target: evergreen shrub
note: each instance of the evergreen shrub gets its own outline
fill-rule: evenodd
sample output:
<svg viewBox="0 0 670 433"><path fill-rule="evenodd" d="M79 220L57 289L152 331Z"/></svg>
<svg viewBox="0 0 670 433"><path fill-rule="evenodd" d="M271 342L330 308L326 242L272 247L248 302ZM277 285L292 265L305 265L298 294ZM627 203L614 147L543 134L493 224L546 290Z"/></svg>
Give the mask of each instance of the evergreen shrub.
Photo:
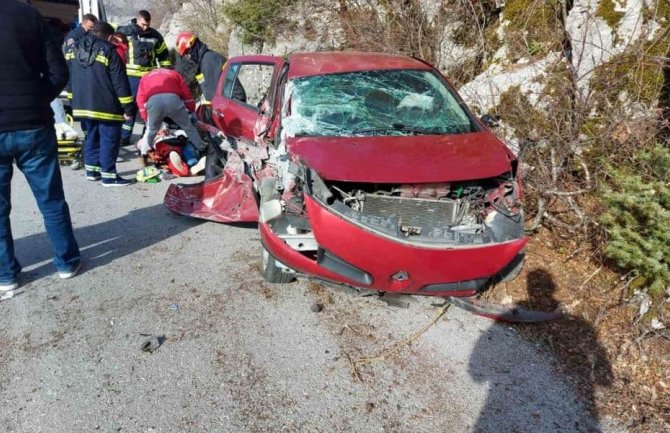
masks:
<svg viewBox="0 0 670 433"><path fill-rule="evenodd" d="M608 167L608 183L601 189L606 209L600 219L609 236L605 248L605 256L612 260L624 271L632 271L644 280L651 295L658 296L670 285L670 149L660 146L656 146L649 150L639 152L634 162L628 167Z"/></svg>

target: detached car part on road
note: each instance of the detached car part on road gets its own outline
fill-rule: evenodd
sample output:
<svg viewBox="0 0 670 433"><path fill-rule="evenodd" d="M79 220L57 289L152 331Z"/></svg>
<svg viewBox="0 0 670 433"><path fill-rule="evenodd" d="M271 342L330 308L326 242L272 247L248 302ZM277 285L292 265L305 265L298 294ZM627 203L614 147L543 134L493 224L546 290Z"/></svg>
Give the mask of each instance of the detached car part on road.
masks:
<svg viewBox="0 0 670 433"><path fill-rule="evenodd" d="M334 283L384 292L471 298L492 282L514 278L521 270L525 244L519 164L514 154L471 113L451 85L430 65L417 59L387 54L344 52L298 53L287 57L249 56L229 58L212 102L212 124L228 137L222 144L223 174L196 185L172 185L166 194L165 205L176 213L222 222L258 222L263 246L262 271L267 282L288 283L299 273ZM245 86L246 101L233 98L236 85ZM498 309L491 309L497 318L506 318ZM476 312L485 315L480 302Z"/></svg>

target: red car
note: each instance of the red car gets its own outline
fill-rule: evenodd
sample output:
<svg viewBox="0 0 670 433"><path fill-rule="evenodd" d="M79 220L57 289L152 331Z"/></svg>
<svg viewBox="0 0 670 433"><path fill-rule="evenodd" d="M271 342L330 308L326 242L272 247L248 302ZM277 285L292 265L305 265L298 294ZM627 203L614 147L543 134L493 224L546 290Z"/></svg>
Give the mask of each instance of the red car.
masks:
<svg viewBox="0 0 670 433"><path fill-rule="evenodd" d="M221 76L212 110L212 123L229 138L222 146L226 153L223 174L195 185L171 186L164 202L169 209L181 214L223 222L258 221L263 246L262 271L267 282L288 283L301 274L344 285L387 292L455 297L471 297L494 281L512 278L520 271L527 239L524 235L519 165L515 155L474 116L446 79L432 66L418 59L398 55L356 52L295 53L286 57L246 56L229 59ZM235 100L233 94L244 94L244 100Z"/></svg>

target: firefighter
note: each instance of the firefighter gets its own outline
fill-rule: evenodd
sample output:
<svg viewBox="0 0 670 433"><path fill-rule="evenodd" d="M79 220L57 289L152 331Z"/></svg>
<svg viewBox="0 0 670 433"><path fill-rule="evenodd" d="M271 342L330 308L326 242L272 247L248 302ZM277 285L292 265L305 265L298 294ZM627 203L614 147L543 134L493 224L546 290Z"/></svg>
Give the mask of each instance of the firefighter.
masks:
<svg viewBox="0 0 670 433"><path fill-rule="evenodd" d="M64 39L64 51L66 51L67 47L74 46L77 42L88 34L98 20L96 16L92 14L85 14L82 18L81 24L67 34Z"/></svg>
<svg viewBox="0 0 670 433"><path fill-rule="evenodd" d="M186 134L188 141L183 150L183 154L189 167L195 167L198 163L199 154L204 153L205 147L194 125L195 102L184 78L177 71L160 68L145 75L140 81L137 96L137 104L142 118L147 124L146 133L139 145L141 155L146 155L153 146L156 135L166 117L170 119L180 127ZM191 172L195 174L204 167L204 159L203 163Z"/></svg>
<svg viewBox="0 0 670 433"><path fill-rule="evenodd" d="M115 30L107 23L97 21L90 33L73 46L66 54L66 58L70 72L73 115L87 131L84 150L84 160L87 180L96 181L101 179L104 187L125 186L133 182L119 177L116 170L122 122L131 118L134 113L133 101L123 63L112 44L108 40Z"/></svg>
<svg viewBox="0 0 670 433"><path fill-rule="evenodd" d="M146 74L157 67L171 67L170 55L163 37L158 31L151 27L151 14L145 10L140 10L130 24L117 28L118 32L125 34L129 42L126 60L126 68L132 96L136 97L140 79ZM122 130L121 145L129 145L133 129L134 117L124 123Z"/></svg>
<svg viewBox="0 0 670 433"><path fill-rule="evenodd" d="M176 39L176 50L180 56L187 58L197 66L197 73L196 78L200 86L202 93L202 103L206 107L204 111L205 121L211 123L211 102L214 96L219 78L224 66L226 59L223 55L210 49L191 32L181 32ZM233 87L232 98L246 103L246 94L244 89L240 82L236 79Z"/></svg>

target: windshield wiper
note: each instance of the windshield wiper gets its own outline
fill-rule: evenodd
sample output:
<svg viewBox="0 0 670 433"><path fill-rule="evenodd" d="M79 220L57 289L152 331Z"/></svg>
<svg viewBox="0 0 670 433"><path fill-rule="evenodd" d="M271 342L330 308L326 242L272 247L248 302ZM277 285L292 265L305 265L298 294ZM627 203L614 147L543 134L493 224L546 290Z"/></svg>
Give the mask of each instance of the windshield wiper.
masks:
<svg viewBox="0 0 670 433"><path fill-rule="evenodd" d="M403 124L399 123L395 123L390 127L375 128L355 130L351 132L354 134L377 133L390 132L405 132L414 134L427 135L439 135L436 131L432 130L412 127L409 127Z"/></svg>

